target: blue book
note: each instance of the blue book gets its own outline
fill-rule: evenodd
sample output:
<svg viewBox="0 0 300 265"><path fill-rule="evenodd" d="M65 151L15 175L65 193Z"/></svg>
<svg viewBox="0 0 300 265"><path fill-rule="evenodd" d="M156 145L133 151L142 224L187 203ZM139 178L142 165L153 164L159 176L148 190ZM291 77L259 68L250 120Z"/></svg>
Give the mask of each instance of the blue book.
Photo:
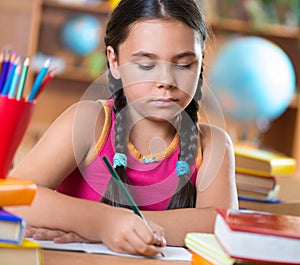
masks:
<svg viewBox="0 0 300 265"><path fill-rule="evenodd" d="M22 218L11 213L5 210L0 208L0 242L10 243L14 244L18 244L22 243L24 232L25 223L23 219Z"/></svg>

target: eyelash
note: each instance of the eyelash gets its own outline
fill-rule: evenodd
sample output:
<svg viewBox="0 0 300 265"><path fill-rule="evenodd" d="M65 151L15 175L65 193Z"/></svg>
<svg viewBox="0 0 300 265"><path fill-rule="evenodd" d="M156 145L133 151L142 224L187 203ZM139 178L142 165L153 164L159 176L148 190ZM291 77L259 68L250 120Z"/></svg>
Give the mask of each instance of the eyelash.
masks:
<svg viewBox="0 0 300 265"><path fill-rule="evenodd" d="M138 66L141 70L148 71L152 70L155 66L155 64L149 65L138 64ZM176 68L185 70L186 69L190 69L193 63L189 63L191 64L179 65L181 64L175 64L175 66Z"/></svg>
<svg viewBox="0 0 300 265"><path fill-rule="evenodd" d="M148 65L138 64L138 68L142 70L148 71L153 69L155 65L154 64L152 65Z"/></svg>
<svg viewBox="0 0 300 265"><path fill-rule="evenodd" d="M177 65L175 66L179 69L190 69L192 65L192 63L188 64L182 65Z"/></svg>

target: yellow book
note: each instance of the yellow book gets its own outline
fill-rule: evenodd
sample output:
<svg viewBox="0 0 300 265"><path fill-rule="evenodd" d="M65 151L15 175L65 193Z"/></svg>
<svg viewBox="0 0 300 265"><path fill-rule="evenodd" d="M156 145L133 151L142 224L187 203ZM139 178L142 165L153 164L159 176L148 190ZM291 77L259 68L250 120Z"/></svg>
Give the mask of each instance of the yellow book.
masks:
<svg viewBox="0 0 300 265"><path fill-rule="evenodd" d="M266 150L259 149L252 147L239 145L235 145L234 149L235 155L235 168L236 172L251 174L262 176L288 176L293 174L296 168L296 160L293 158L283 154L270 151Z"/></svg>
<svg viewBox="0 0 300 265"><path fill-rule="evenodd" d="M263 261L245 260L233 258L231 257L225 252L214 234L192 232L187 234L185 238L185 245L192 251L191 265L282 265L282 263L269 262ZM251 247L250 245L247 247Z"/></svg>
<svg viewBox="0 0 300 265"><path fill-rule="evenodd" d="M25 180L12 177L7 177L9 178L1 179L0 177L0 207L7 206L11 206L30 205L32 202L34 198L36 191L37 187L35 183L29 180Z"/></svg>
<svg viewBox="0 0 300 265"><path fill-rule="evenodd" d="M21 265L19 264L26 265L44 265L43 251L39 244L37 243L24 238L21 244L0 243L0 265Z"/></svg>
<svg viewBox="0 0 300 265"><path fill-rule="evenodd" d="M235 259L232 258L227 255L222 248L216 239L214 234L202 233L187 233L186 237L185 238L185 243L186 247L192 251L194 253L195 253L203 258L203 259L212 264L225 265L232 265L235 263ZM194 264L196 264L195 261L196 258L194 256Z"/></svg>

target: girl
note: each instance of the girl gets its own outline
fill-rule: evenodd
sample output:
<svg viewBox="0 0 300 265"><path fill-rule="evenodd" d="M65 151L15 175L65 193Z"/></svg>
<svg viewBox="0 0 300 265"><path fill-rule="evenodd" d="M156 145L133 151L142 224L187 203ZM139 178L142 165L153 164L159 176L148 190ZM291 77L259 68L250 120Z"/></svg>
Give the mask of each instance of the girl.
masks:
<svg viewBox="0 0 300 265"><path fill-rule="evenodd" d="M183 246L186 232L213 232L216 207L233 208L237 207L237 199L234 176L234 162L232 144L226 133L217 127L206 125L198 125L198 102L201 97L201 88L203 80L203 62L206 33L206 25L194 0L122 0L113 12L107 27L105 40L109 70L109 87L113 94L112 99L105 101L83 101L71 107L58 118L28 155L13 171L11 175L35 181L39 187L32 206L18 209L9 209L23 216L32 229L27 228L27 235L40 239L53 239L57 242L86 241L101 241L114 251L146 255L156 255L165 244L164 237L169 245ZM130 208L112 179L101 158L106 155L113 164L130 191L149 223L149 228Z"/></svg>

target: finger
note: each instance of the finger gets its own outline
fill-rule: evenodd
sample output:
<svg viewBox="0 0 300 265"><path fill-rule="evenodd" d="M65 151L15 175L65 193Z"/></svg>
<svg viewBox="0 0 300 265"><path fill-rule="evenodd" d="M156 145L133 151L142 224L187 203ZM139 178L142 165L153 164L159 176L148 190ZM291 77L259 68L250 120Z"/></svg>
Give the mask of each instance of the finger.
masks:
<svg viewBox="0 0 300 265"><path fill-rule="evenodd" d="M157 246L161 247L165 247L167 244L166 240L164 236L160 235L157 234L156 231L153 231L155 237L155 241L154 245Z"/></svg>
<svg viewBox="0 0 300 265"><path fill-rule="evenodd" d="M135 255L152 256L154 256L161 252L159 248L152 245L147 244L134 230L130 230L132 231L126 233L122 236L118 237L113 240L112 244L108 244L108 247L113 251L120 253L127 253Z"/></svg>
<svg viewBox="0 0 300 265"><path fill-rule="evenodd" d="M163 247L167 246L167 242L165 238L166 237L161 236L163 237L159 237L159 242L160 240L159 246Z"/></svg>
<svg viewBox="0 0 300 265"><path fill-rule="evenodd" d="M136 250L127 240L123 240L121 245L116 245L110 249L112 250L112 251L120 253L129 254L137 254Z"/></svg>
<svg viewBox="0 0 300 265"><path fill-rule="evenodd" d="M165 246L166 244L166 240L164 234L164 229L156 224L157 223L154 223L150 221L148 221L148 223L150 227L154 234L156 234L158 240L157 244L162 244L160 245Z"/></svg>
<svg viewBox="0 0 300 265"><path fill-rule="evenodd" d="M140 255L150 256L154 256L158 254L162 253L162 251L160 247L160 243L159 239L156 234L151 231L148 231L148 237L141 236L137 230L132 236L130 243L131 245L135 246L135 248L137 252L136 253Z"/></svg>
<svg viewBox="0 0 300 265"><path fill-rule="evenodd" d="M74 233L67 233L63 235L62 236L53 238L53 241L56 243L65 243L82 242L80 243L84 242L88 242L87 240Z"/></svg>
<svg viewBox="0 0 300 265"><path fill-rule="evenodd" d="M56 237L59 237L64 235L65 233L64 231L58 230L53 230L41 228L37 228L33 236L34 239L41 240L52 240Z"/></svg>
<svg viewBox="0 0 300 265"><path fill-rule="evenodd" d="M27 226L26 225L24 232L24 237L31 238L29 237L33 237L34 233L36 232L36 228L35 227Z"/></svg>

